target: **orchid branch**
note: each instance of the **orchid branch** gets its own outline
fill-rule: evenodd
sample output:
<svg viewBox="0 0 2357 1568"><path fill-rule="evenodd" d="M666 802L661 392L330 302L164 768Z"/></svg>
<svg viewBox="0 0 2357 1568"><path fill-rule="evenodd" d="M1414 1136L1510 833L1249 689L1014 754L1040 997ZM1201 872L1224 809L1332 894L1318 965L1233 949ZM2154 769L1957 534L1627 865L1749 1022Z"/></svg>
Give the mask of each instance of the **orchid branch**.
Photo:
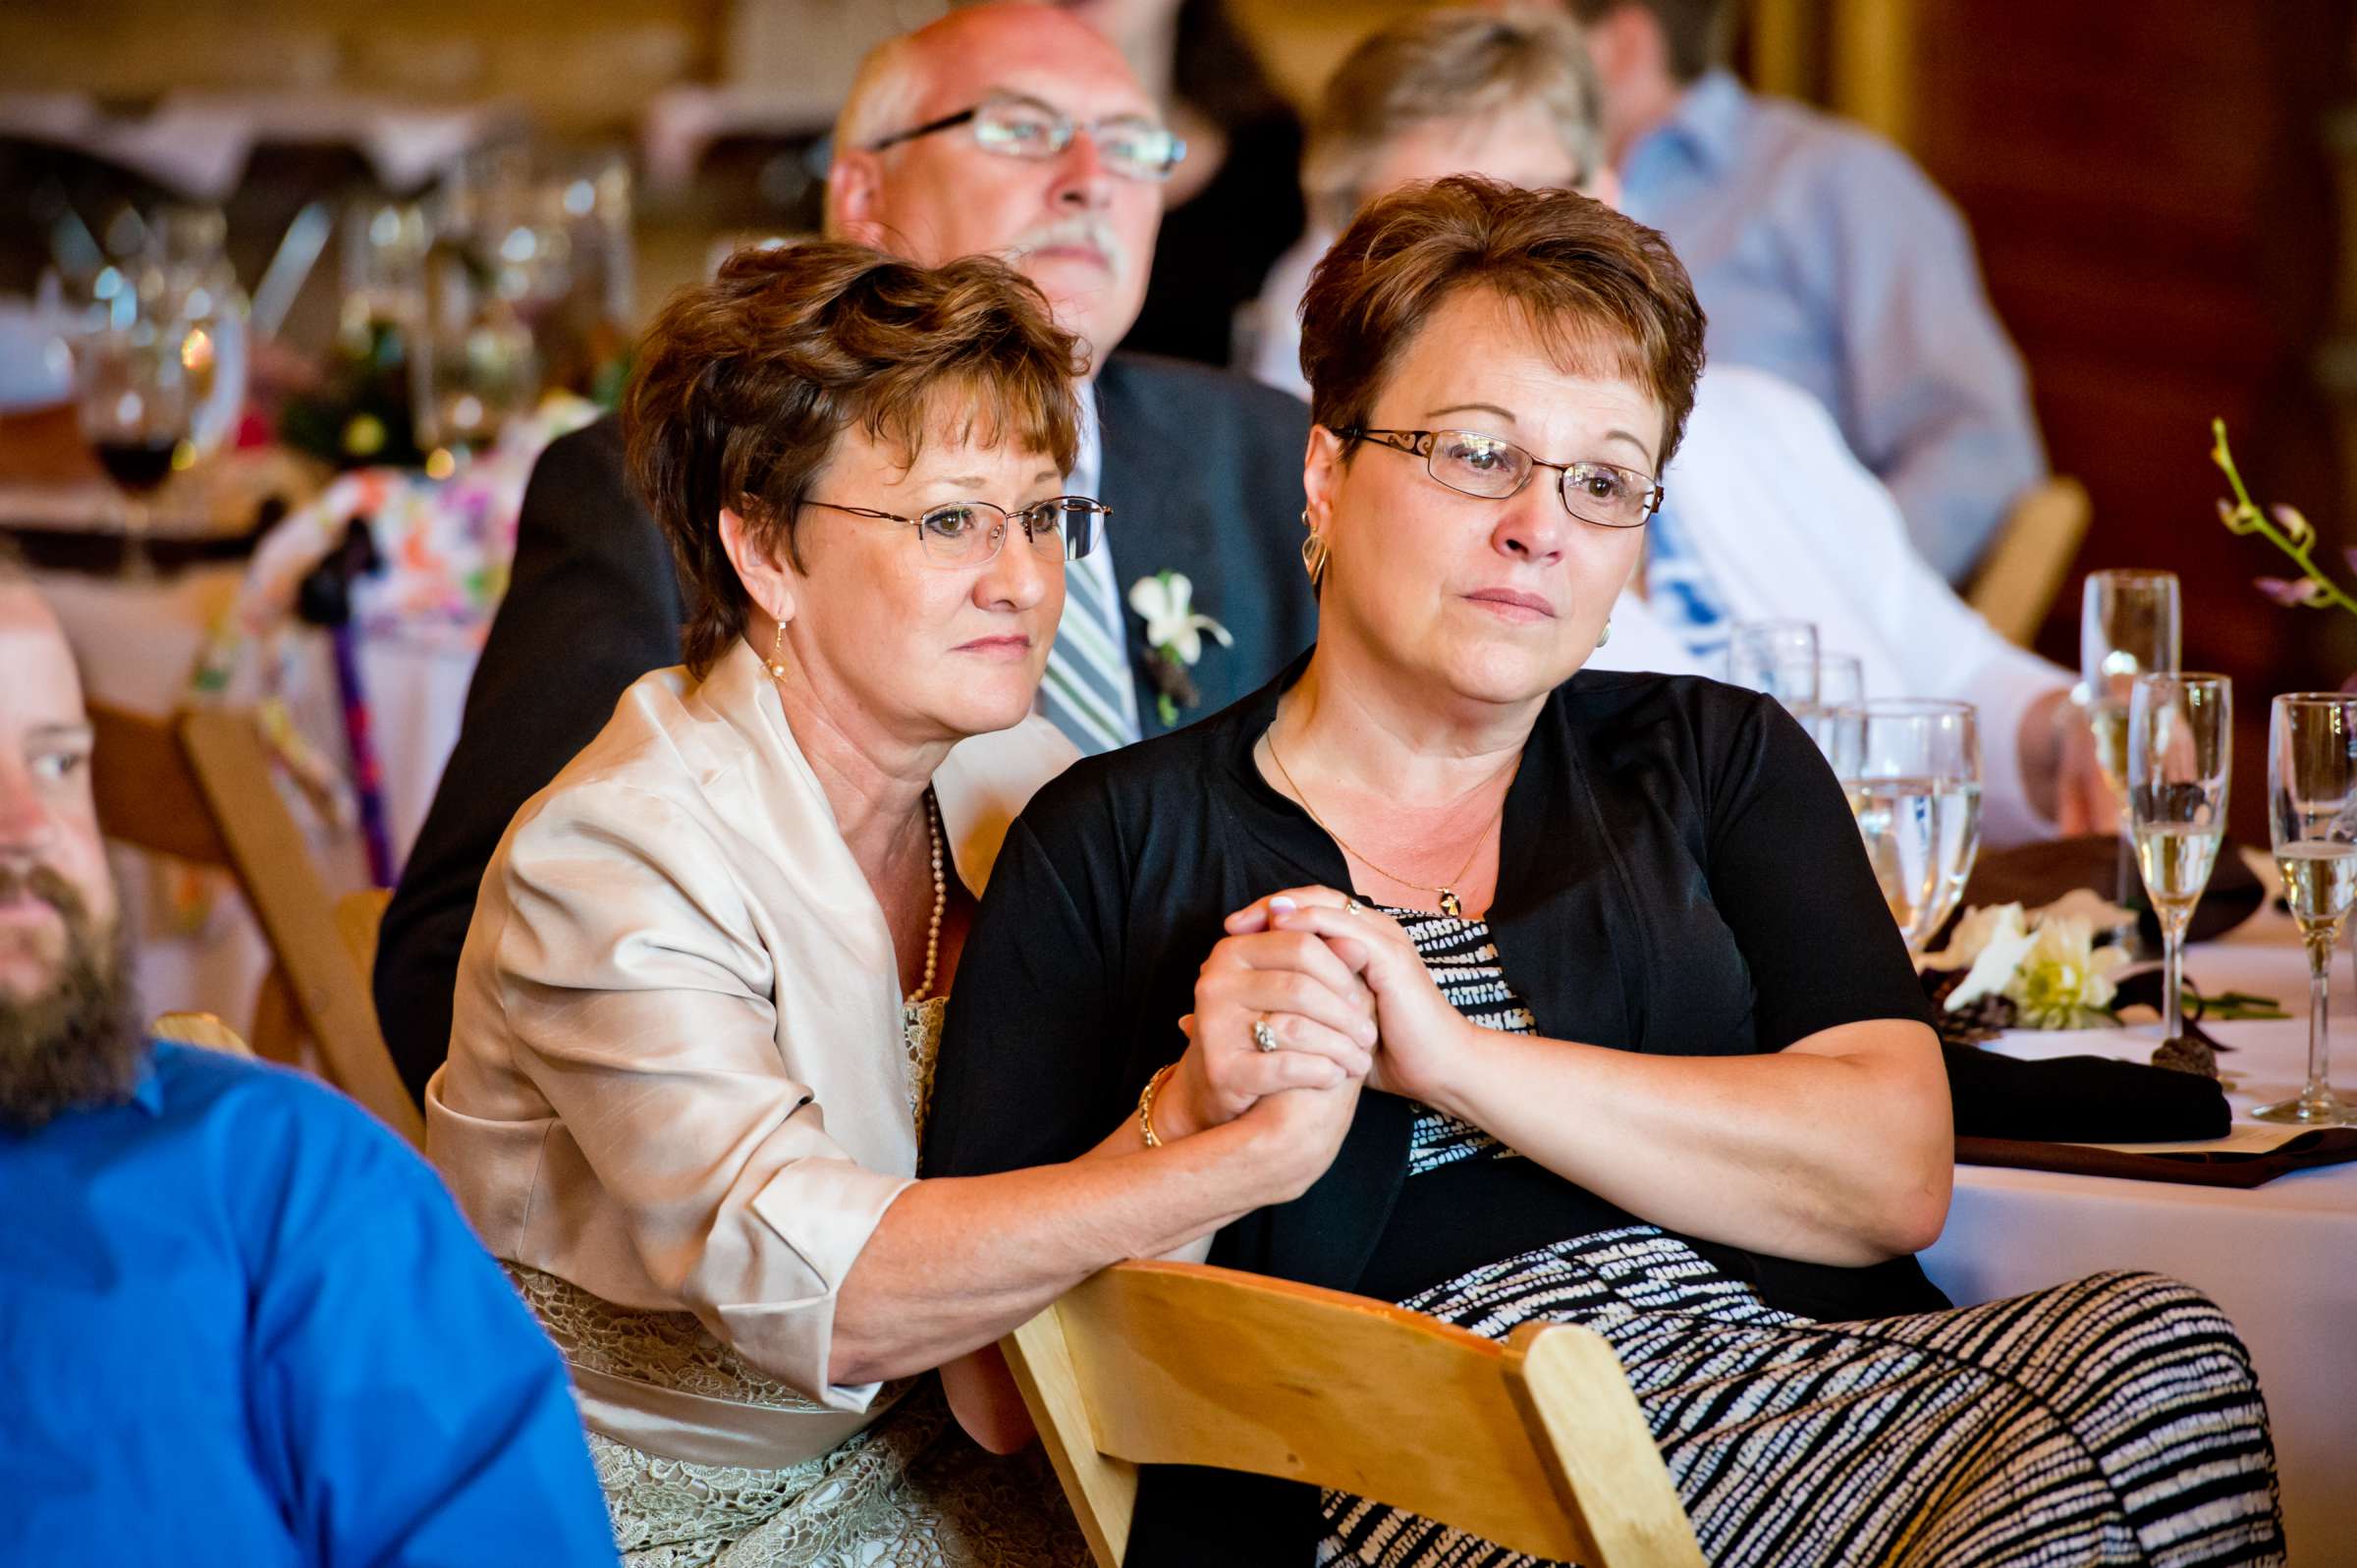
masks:
<svg viewBox="0 0 2357 1568"><path fill-rule="evenodd" d="M2234 503L2218 502L2220 520L2235 534L2257 533L2291 559L2304 574L2299 579L2258 578L2259 587L2280 603L2318 608L2336 607L2357 616L2357 599L2344 592L2311 558L2318 539L2314 526L2294 508L2279 505L2273 510L2273 518L2255 504L2233 460L2222 419L2214 418L2212 460L2225 476L2234 493ZM2357 565L2357 554L2351 554L2352 565Z"/></svg>

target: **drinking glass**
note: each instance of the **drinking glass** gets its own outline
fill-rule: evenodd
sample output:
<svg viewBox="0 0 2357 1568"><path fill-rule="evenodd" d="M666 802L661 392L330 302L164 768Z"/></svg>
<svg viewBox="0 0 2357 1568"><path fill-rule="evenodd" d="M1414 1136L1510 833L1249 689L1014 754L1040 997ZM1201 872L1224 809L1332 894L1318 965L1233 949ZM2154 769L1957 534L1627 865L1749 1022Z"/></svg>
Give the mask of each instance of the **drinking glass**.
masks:
<svg viewBox="0 0 2357 1568"><path fill-rule="evenodd" d="M2127 812L2144 886L2157 912L2164 937L2164 1039L2173 1040L2182 1035L2181 979L2183 939L2193 911L2207 884L2224 835L2232 748L2231 682L2215 675L2145 675L2131 688L2126 738Z"/></svg>
<svg viewBox="0 0 2357 1568"><path fill-rule="evenodd" d="M2274 698L2269 738L2270 834L2292 912L2302 934L2311 969L2310 1044L2306 1082L2297 1098L2254 1110L2263 1120L2317 1125L2357 1123L2357 1108L2330 1088L2328 964L2357 893L2357 697L2327 693L2293 693Z"/></svg>
<svg viewBox="0 0 2357 1568"><path fill-rule="evenodd" d="M79 425L99 463L124 496L125 570L135 576L152 572L145 542L151 519L148 498L169 478L192 432L197 403L187 353L187 333L178 323L159 320L128 282L110 305L104 323L83 335L75 347Z"/></svg>
<svg viewBox="0 0 2357 1568"><path fill-rule="evenodd" d="M1982 760L1974 706L1968 703L1900 699L1869 702L1839 711L1855 734L1839 771L1884 897L1910 951L1919 953L1956 908L1978 850Z"/></svg>
<svg viewBox="0 0 2357 1568"><path fill-rule="evenodd" d="M2113 569L2089 573L2084 586L2081 630L2081 674L2099 763L2114 801L2121 803L2115 901L2133 907L2138 884L2134 844L2125 808L2128 702L2135 678L2144 674L2174 673L2179 669L2181 616L2178 578L2171 571ZM2122 941L2131 949L2137 945L2133 924Z"/></svg>
<svg viewBox="0 0 2357 1568"><path fill-rule="evenodd" d="M191 439L196 456L209 457L233 441L244 409L247 379L248 304L227 253L227 222L218 207L166 205L149 215L142 263L153 286L156 319L179 330L183 366L190 378Z"/></svg>
<svg viewBox="0 0 2357 1568"><path fill-rule="evenodd" d="M1736 622L1730 629L1728 652L1728 682L1775 696L1793 712L1818 701L1818 633L1813 623L1799 621Z"/></svg>
<svg viewBox="0 0 2357 1568"><path fill-rule="evenodd" d="M1838 776L1842 770L1843 746L1845 733L1839 717L1843 710L1855 708L1864 699L1862 666L1858 657L1835 653L1820 653L1817 660L1815 700L1792 711Z"/></svg>

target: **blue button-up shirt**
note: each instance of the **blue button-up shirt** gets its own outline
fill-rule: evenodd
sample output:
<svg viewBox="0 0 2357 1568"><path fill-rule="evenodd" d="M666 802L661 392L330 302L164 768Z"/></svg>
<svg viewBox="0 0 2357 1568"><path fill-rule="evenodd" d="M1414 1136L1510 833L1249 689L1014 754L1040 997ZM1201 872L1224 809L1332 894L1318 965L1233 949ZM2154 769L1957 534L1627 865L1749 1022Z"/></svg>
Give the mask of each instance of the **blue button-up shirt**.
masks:
<svg viewBox="0 0 2357 1568"><path fill-rule="evenodd" d="M615 1564L615 1545L561 1361L427 1165L346 1099L277 1068L163 1044L129 1103L69 1112L30 1132L0 1130L0 1562L12 1564Z"/></svg>
<svg viewBox="0 0 2357 1568"><path fill-rule="evenodd" d="M1962 581L2020 492L2040 478L2045 465L2022 365L1985 297L1967 229L1956 211L1901 151L1861 130L1793 102L1749 94L1731 75L1713 71L1686 91L1673 115L1631 147L1621 172L1624 210L1667 236L1689 270L1709 319L1708 348L1715 358L1766 368L1805 387L1832 410L1852 450L1898 499L1916 547L1951 581Z"/></svg>

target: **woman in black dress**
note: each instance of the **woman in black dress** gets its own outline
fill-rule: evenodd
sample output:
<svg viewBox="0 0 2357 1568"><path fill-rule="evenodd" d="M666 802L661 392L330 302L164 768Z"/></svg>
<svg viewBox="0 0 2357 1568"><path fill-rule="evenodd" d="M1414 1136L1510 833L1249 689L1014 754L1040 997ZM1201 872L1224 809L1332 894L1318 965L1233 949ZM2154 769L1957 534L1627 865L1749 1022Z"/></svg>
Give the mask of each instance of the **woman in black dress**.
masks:
<svg viewBox="0 0 2357 1568"><path fill-rule="evenodd" d="M1383 1297L1499 1337L1532 1317L1581 1321L1614 1342L1714 1563L2264 1563L2283 1552L2264 1404L2232 1326L2191 1288L2148 1275L2108 1274L2010 1302L1949 1310L1910 1257L1942 1228L1952 1170L1948 1101L1927 1010L1836 784L1798 727L1770 700L1701 679L1579 673L1636 558L1701 367L1702 320L1683 270L1658 236L1580 196L1450 178L1370 204L1321 264L1304 305L1304 355L1315 395L1304 557L1322 592L1318 645L1262 693L1180 733L1081 764L1041 791L1009 836L969 945L939 1065L926 1173L954 1177L1070 1158L1130 1101L1165 1143L1233 1115L1290 1055L1322 1069L1289 1093L1356 1097L1353 1127L1319 1184L1221 1230L1210 1261ZM1155 1475L1141 1494L1129 1562L1507 1562L1508 1553L1362 1499L1200 1471ZM1370 1059L1332 1030L1323 966L1340 959L1372 992L1381 1040Z"/></svg>

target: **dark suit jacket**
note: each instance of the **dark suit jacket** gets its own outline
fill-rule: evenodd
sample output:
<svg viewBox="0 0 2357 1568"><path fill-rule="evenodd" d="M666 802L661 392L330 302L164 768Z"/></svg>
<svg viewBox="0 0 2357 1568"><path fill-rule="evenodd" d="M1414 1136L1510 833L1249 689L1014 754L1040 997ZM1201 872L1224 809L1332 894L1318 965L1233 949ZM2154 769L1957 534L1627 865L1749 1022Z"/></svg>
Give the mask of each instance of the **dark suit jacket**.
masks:
<svg viewBox="0 0 2357 1568"><path fill-rule="evenodd" d="M604 728L623 690L641 674L678 663L683 595L666 538L627 481L619 423L608 418L551 444L533 470L523 501L512 576L468 692L462 730L382 925L373 988L388 1046L413 1095L447 1055L455 973L484 868L514 814ZM1164 569L1191 577L1196 607L1231 630L1233 648L1207 643L1192 676L1201 699L1179 722L1215 712L1257 689L1313 638L1316 613L1298 556L1307 408L1294 398L1224 372L1142 356L1114 355L1095 383L1104 447L1100 497L1115 509L1109 532L1120 588ZM1161 733L1140 617L1126 617L1144 733Z"/></svg>

